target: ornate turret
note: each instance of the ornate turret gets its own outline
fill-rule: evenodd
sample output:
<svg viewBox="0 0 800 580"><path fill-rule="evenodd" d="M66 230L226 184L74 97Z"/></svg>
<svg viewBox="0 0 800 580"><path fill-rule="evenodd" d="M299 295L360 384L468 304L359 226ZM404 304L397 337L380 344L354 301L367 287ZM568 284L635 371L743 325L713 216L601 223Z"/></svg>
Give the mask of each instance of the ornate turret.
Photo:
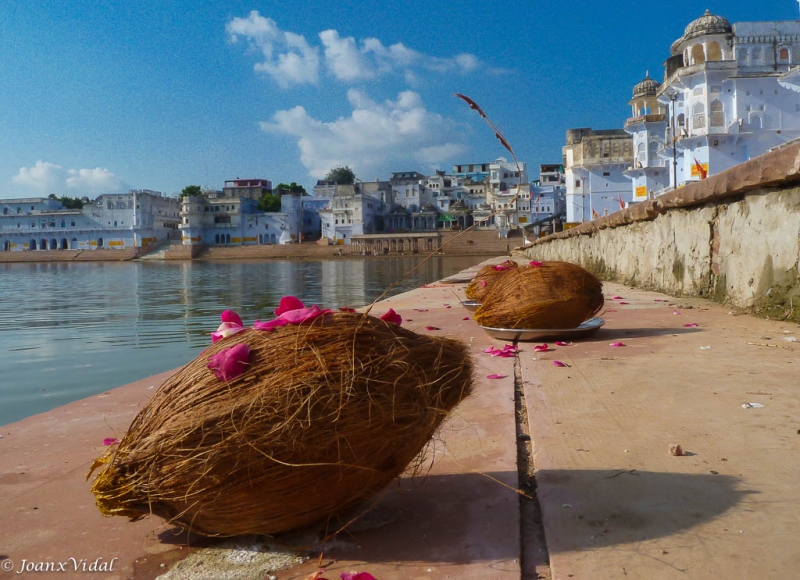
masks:
<svg viewBox="0 0 800 580"><path fill-rule="evenodd" d="M671 54L675 55L679 54L679 46L685 41L711 34L732 34L732 26L728 20L723 17L711 14L708 8L703 15L686 26L683 36L674 42L671 47Z"/></svg>

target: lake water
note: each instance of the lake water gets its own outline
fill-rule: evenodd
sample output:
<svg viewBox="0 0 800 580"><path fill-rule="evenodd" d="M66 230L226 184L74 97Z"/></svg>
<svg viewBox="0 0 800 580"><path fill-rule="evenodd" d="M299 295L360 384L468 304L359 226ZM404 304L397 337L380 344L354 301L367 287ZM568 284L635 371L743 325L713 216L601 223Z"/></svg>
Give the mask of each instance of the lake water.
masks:
<svg viewBox="0 0 800 580"><path fill-rule="evenodd" d="M36 263L0 263L0 426L157 373L177 368L194 359L210 342L209 334L217 328L221 311L229 308L239 313L247 327L257 319L269 320L282 295L295 295L306 303L330 308L366 306L424 259L418 257L303 261ZM482 258L435 256L390 293L394 295L443 278L475 265Z"/></svg>

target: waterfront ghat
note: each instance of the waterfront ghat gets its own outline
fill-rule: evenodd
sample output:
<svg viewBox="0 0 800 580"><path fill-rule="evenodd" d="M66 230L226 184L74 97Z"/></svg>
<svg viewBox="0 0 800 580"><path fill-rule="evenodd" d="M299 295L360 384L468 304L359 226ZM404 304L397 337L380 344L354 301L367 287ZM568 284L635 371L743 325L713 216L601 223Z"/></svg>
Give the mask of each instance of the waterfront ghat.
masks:
<svg viewBox="0 0 800 580"><path fill-rule="evenodd" d="M271 569L262 543L250 538L227 544L195 540L186 548L185 538L156 517L129 523L123 517L103 518L94 506L86 477L90 462L104 451L103 439L123 434L134 415L169 373L158 375L0 428L0 564L11 578L154 578L172 568L170 578L238 578L300 580L316 570L321 548L326 578L338 578L342 571L368 571L378 579L631 578L796 578L800 549L794 539L800 520L797 482L800 477L799 425L800 395L796 391L798 326L738 313L707 300L678 298L605 282L605 325L595 334L563 346L549 340L546 352L534 352L535 343L521 343L518 358L490 357L483 349L504 344L488 336L459 305L465 283L436 283L395 296L375 306L374 314L394 308L413 331L459 336L468 344L476 366L476 390L441 430L433 450L435 461L427 477L390 486L369 511L333 540L300 553L311 558L282 570ZM70 558L107 567L104 573L14 573L26 564L50 562L74 566ZM315 536L306 533L281 542L308 548ZM680 443L686 455L673 457L667 449Z"/></svg>

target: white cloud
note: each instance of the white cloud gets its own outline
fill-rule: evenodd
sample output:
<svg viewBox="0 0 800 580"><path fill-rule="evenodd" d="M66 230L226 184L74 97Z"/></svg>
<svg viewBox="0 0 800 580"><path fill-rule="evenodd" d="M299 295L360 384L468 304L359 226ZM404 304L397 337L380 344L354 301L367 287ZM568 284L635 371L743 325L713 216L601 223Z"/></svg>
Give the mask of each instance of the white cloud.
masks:
<svg viewBox="0 0 800 580"><path fill-rule="evenodd" d="M410 91L400 93L396 101L387 101L381 104L374 102L363 92L351 89L347 95L353 109L350 116L327 122L315 119L301 106L276 112L271 122L261 122L262 130L296 138L301 154L301 161L313 178L321 179L335 166L349 166L361 177L372 180L373 176L400 170L412 170L407 164L414 162L427 165L452 159L465 152L463 129L453 121L427 110L417 93Z"/></svg>
<svg viewBox="0 0 800 580"><path fill-rule="evenodd" d="M25 189L36 193L49 194L62 186L65 173L62 166L40 160L39 159L33 167L21 167L16 175L12 177L12 182Z"/></svg>
<svg viewBox="0 0 800 580"><path fill-rule="evenodd" d="M241 36L262 54L264 60L254 65L254 70L271 75L282 88L287 88L293 85L306 83L317 84L320 64L319 49L309 45L303 36L294 33L281 31L274 20L262 16L256 11L252 11L247 18L234 18L227 24L226 29L232 42L237 42Z"/></svg>
<svg viewBox="0 0 800 580"><path fill-rule="evenodd" d="M24 193L40 196L49 194L87 196L103 193L118 192L124 187L123 181L113 173L104 168L84 169L66 169L60 165L40 160L31 167L21 167L16 175L11 178L12 183L16 184Z"/></svg>
<svg viewBox="0 0 800 580"><path fill-rule="evenodd" d="M68 176L66 179L66 186L71 189L92 193L103 193L118 192L123 185L122 179L106 169L97 167L93 169L72 169L68 171Z"/></svg>
<svg viewBox="0 0 800 580"><path fill-rule="evenodd" d="M255 70L272 76L282 88L305 83L314 84L318 82L321 67L325 66L328 73L339 81L350 83L383 75L399 74L408 79L416 79L422 70L441 74L468 74L484 66L477 57L466 52L452 57L435 57L414 50L401 43L386 46L377 38L365 38L359 43L354 37L341 37L337 30L329 29L318 34L322 47L311 46L302 35L280 30L274 20L260 15L258 11L252 11L247 18L234 18L225 26L232 43L244 38L264 59L254 66Z"/></svg>

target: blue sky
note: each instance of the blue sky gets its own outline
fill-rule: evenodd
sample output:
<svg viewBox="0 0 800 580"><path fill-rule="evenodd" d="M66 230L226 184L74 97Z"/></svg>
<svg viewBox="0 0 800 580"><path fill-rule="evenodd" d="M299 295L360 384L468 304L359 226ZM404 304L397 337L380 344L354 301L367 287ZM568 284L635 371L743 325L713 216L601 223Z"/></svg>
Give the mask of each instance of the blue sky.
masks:
<svg viewBox="0 0 800 580"><path fill-rule="evenodd" d="M559 162L567 128L619 129L630 114L631 89L647 72L661 82L670 44L707 8L733 22L799 19L797 0L674 0L670 2L513 1L385 0L381 3L347 0L306 2L158 0L4 0L0 5L0 199L54 194L78 197L149 188L174 196L190 183L219 189L229 178L267 178L276 183L296 181L309 189L334 166L349 165L361 180L388 179L390 171L450 171L453 164L483 162L508 155L479 116L453 95L460 92L476 100L505 135L534 179L541 163Z"/></svg>

